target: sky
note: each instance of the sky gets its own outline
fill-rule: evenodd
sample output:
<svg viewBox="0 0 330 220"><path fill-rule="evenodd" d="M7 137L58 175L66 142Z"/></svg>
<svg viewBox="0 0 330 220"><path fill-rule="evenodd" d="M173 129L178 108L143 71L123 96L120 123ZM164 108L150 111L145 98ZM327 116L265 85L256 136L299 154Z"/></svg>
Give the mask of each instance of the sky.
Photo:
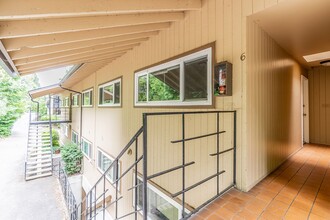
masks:
<svg viewBox="0 0 330 220"><path fill-rule="evenodd" d="M73 66L68 66L66 67L65 67L49 70L41 72L36 73L37 77L39 78L40 86L42 87L55 84L59 82L71 68Z"/></svg>

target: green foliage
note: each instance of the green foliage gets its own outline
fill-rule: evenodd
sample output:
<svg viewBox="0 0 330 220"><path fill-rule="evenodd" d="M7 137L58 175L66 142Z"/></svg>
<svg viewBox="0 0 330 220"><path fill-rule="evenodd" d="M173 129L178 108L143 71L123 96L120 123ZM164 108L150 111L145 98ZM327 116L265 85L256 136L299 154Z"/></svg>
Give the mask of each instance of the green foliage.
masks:
<svg viewBox="0 0 330 220"><path fill-rule="evenodd" d="M18 77L13 77L9 76L0 66L0 137L5 137L11 135L11 129L14 123L26 110L27 105L28 101L27 91L31 82L30 78L23 79Z"/></svg>
<svg viewBox="0 0 330 220"><path fill-rule="evenodd" d="M61 152L62 158L65 163L65 171L70 175L80 172L81 168L81 160L83 156L82 152L81 151L77 146L76 144L72 143L68 143L63 146L62 145Z"/></svg>
<svg viewBox="0 0 330 220"><path fill-rule="evenodd" d="M179 100L180 98L180 93L171 87L165 82L150 74L149 77L149 101L154 101L173 100Z"/></svg>
<svg viewBox="0 0 330 220"><path fill-rule="evenodd" d="M59 141L59 133L56 129L52 129L52 145L54 149L54 147L58 147L60 146ZM44 137L45 136L49 136L49 132L43 132Z"/></svg>

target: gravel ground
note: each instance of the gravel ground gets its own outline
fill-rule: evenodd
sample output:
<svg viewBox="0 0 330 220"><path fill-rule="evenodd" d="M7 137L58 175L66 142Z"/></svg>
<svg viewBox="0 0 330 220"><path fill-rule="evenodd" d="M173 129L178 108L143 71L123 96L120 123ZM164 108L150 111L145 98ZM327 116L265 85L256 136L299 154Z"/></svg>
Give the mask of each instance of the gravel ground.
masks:
<svg viewBox="0 0 330 220"><path fill-rule="evenodd" d="M67 219L67 214L64 200L57 177L52 176L29 181L25 181L24 176L24 163L26 154L26 150L28 126L28 115L25 115L16 122L13 128L13 132L11 137L3 139L0 139L0 208L0 219L9 220L58 220Z"/></svg>

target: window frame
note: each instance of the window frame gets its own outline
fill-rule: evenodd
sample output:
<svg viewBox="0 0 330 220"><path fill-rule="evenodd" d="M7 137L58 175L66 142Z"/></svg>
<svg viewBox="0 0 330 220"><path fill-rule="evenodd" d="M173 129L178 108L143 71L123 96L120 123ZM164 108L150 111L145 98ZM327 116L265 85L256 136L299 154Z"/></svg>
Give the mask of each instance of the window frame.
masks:
<svg viewBox="0 0 330 220"><path fill-rule="evenodd" d="M211 46L204 49L202 49L196 52L193 52L170 61L157 65L135 72L134 79L134 106L138 107L143 106L205 106L213 106L213 85L212 81L213 77L213 47ZM153 73L160 70L176 66L178 65L180 66L180 99L178 100L151 101L149 101L149 74ZM185 84L184 80L185 76L184 71L184 64L203 57L203 55L207 57L207 100L184 100L184 94ZM147 100L146 102L138 102L138 81L139 77L147 75L147 90L146 94Z"/></svg>
<svg viewBox="0 0 330 220"><path fill-rule="evenodd" d="M71 142L78 145L79 147L79 137L78 132L75 132L72 128L71 133ZM76 142L77 142L76 144L73 140L73 134L77 135L76 136Z"/></svg>
<svg viewBox="0 0 330 220"><path fill-rule="evenodd" d="M121 107L122 99L122 77L120 77L115 79L114 79L105 83L99 85L98 88L98 107ZM119 99L119 103L110 103L100 104L100 89L106 87L110 85L113 85L113 89L114 93L113 97L115 97L115 84L118 83L119 81L120 87L119 95L120 95Z"/></svg>
<svg viewBox="0 0 330 220"><path fill-rule="evenodd" d="M84 156L90 161L92 160L93 154L93 147L92 142L91 142L85 138L83 136L81 139L81 150ZM85 141L88 145L89 146L89 150L88 150L90 155L86 154L87 153L83 150L84 148L84 143Z"/></svg>
<svg viewBox="0 0 330 220"><path fill-rule="evenodd" d="M169 203L178 209L178 212L179 220L182 215L182 208L181 204L174 200L174 198L173 200L169 194L167 194L160 189L158 189L156 185L149 181L147 183L147 188L151 190ZM135 206L135 189L136 191L138 187L137 187L133 189L133 196L132 203L133 209ZM141 175L139 173L137 176L137 179L143 182L143 179ZM133 187L135 184L135 174L133 171ZM186 213L190 213L190 209L189 211L186 207L185 209ZM138 212L143 216L143 213L141 209L141 211ZM148 215L147 218L148 220L152 220ZM139 205L137 208L140 208ZM141 208L142 210L142 206Z"/></svg>
<svg viewBox="0 0 330 220"><path fill-rule="evenodd" d="M72 95L72 107L79 107L80 106L80 102L79 97L80 99L80 94L77 93L77 94ZM75 97L77 97L77 105L75 105L74 100Z"/></svg>
<svg viewBox="0 0 330 220"><path fill-rule="evenodd" d="M89 88L91 89L84 90L82 93L82 107L93 107L93 103L94 99L93 94L93 88ZM87 94L85 93L90 93L90 103L89 105L85 105L84 102L84 94Z"/></svg>
<svg viewBox="0 0 330 220"><path fill-rule="evenodd" d="M102 174L106 173L102 170L99 166L99 152L101 153L110 160L112 160L112 163L115 159L115 158L107 153L105 151L98 147L97 150L97 155L96 153L97 158L97 162L96 166L98 171ZM112 186L116 186L116 184L113 184L114 180L113 179L112 181L108 175L105 175L106 179L110 182ZM119 161L118 164L117 170L118 174L121 174L121 161ZM120 191L120 189L121 183L120 185L121 180L119 180L118 185L119 183L118 187L118 191Z"/></svg>

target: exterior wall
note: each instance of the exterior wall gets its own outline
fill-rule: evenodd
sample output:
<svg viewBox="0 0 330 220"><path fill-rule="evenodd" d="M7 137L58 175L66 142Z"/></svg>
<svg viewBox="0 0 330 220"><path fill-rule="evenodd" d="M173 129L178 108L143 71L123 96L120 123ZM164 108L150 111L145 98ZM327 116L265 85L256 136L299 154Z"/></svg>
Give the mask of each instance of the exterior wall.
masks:
<svg viewBox="0 0 330 220"><path fill-rule="evenodd" d="M247 53L248 69L246 78L247 88L246 86L247 120L247 145L246 152L242 152L247 158L246 168L248 174L246 183L247 189L251 188L259 181L281 164L290 155L298 150L302 147L301 126L301 87L300 83L301 77L306 71L292 58L265 32L254 22L249 21L247 38L248 44Z"/></svg>
<svg viewBox="0 0 330 220"><path fill-rule="evenodd" d="M310 142L313 143L330 145L330 67L317 67L309 71L308 80L309 78L309 95L310 129Z"/></svg>
<svg viewBox="0 0 330 220"><path fill-rule="evenodd" d="M94 73L71 89L80 91L94 87L94 104L92 108L83 108L82 136L93 143L93 161L84 160L84 176L93 185L101 174L97 169L97 147L113 156L117 155L142 124L142 112L201 110L194 108L135 108L133 103L134 85L134 71L215 41L215 63L226 60L233 63L233 97L214 97L214 108L218 110L237 110L237 180L238 188L248 190L301 146L300 125L300 114L294 114L300 107L300 75L302 71L298 64L287 55L274 41L255 25L249 25L249 32L247 36L247 15L278 3L275 1L204 0L201 11L187 12L184 20L175 23L170 27L132 51ZM161 117L150 121L150 127L153 133L149 135L148 143L150 147L148 166L150 174L181 164L181 148L170 144L171 140L180 139L181 125L177 117ZM193 168L187 168L187 185L190 185L214 173L214 161L206 155L214 152L215 139L206 138L189 145L186 161L197 161ZM97 107L98 85L121 76L122 76L122 108ZM214 116L197 116L188 120L186 136L195 136L215 131ZM132 192L125 191L132 186L132 172L121 181L120 191L125 198L119 204L119 212L123 214L132 211ZM192 207L202 202L214 192L214 180L187 194L187 200ZM172 193L179 191L181 186L178 180L181 178L181 172L174 172L165 177L154 179L155 183ZM232 118L220 118L220 127L228 131L221 141L221 149L232 147L230 136L232 131ZM221 188L231 181L232 173L231 155L221 157L221 166L228 171L221 179ZM133 163L134 157L126 154L121 161L123 172ZM78 132L78 116L74 114L79 110L73 110L72 128ZM246 52L247 60L241 62L240 55ZM114 188L110 186L110 193L114 193ZM179 183L173 184L173 180Z"/></svg>

